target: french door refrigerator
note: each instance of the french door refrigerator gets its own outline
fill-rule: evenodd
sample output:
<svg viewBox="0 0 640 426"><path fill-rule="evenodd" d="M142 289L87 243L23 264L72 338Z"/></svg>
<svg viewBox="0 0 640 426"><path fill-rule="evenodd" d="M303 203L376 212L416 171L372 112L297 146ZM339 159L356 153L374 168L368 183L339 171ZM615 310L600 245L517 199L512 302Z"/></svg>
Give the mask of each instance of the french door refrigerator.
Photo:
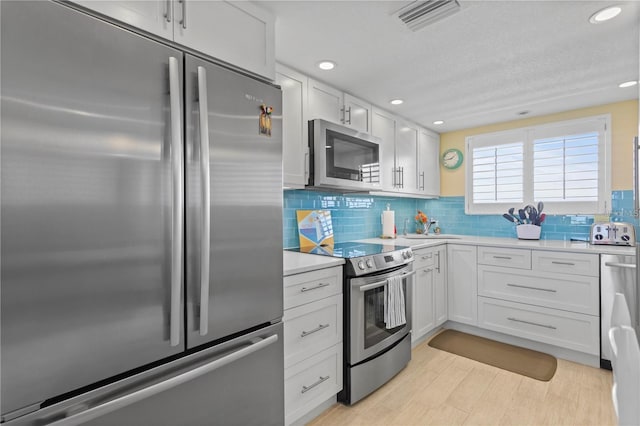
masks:
<svg viewBox="0 0 640 426"><path fill-rule="evenodd" d="M12 425L146 425L283 424L282 273L281 93L278 88L83 13L63 4L39 1L1 1L1 198L0 377L2 422Z"/></svg>

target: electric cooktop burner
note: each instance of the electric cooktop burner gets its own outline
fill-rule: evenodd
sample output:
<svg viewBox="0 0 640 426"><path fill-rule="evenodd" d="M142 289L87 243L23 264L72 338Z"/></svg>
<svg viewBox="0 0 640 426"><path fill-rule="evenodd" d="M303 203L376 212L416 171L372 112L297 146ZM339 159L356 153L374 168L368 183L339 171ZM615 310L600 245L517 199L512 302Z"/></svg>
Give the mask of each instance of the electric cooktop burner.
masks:
<svg viewBox="0 0 640 426"><path fill-rule="evenodd" d="M347 273L352 276L356 276L378 272L382 270L405 264L413 261L413 255L410 247L402 246L397 246L393 244L384 244L353 242L343 242L328 246L302 247L285 249L287 250L304 253L328 256L347 259Z"/></svg>

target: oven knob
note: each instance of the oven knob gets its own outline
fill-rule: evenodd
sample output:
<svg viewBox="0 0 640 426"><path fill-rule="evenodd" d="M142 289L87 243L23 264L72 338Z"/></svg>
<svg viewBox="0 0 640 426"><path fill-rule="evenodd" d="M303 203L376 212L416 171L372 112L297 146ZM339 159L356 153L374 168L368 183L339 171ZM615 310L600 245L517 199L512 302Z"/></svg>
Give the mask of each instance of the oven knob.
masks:
<svg viewBox="0 0 640 426"><path fill-rule="evenodd" d="M411 251L407 251L407 258L409 258L409 259L413 257L413 255Z"/></svg>
<svg viewBox="0 0 640 426"><path fill-rule="evenodd" d="M365 265L363 261L362 260L358 262L358 268L362 270L363 270L365 269Z"/></svg>
<svg viewBox="0 0 640 426"><path fill-rule="evenodd" d="M370 259L369 258L366 262L366 266L370 268L372 268L374 265L372 260Z"/></svg>

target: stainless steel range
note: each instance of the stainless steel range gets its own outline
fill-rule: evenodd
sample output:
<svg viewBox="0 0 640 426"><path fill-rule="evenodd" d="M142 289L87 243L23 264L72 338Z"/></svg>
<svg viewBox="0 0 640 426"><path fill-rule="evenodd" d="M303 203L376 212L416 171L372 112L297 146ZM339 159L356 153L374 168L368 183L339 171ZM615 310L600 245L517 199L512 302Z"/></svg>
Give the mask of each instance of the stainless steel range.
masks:
<svg viewBox="0 0 640 426"><path fill-rule="evenodd" d="M346 262L344 269L344 375L344 386L338 396L339 400L347 404L352 404L365 397L385 383L405 367L411 358L411 310L413 282L415 273L413 269L413 255L411 248L385 244L346 242L336 244L332 247L317 247L309 251L293 249L299 251L322 255L345 258ZM399 310L403 310L401 317L390 318L390 310L397 314Z"/></svg>

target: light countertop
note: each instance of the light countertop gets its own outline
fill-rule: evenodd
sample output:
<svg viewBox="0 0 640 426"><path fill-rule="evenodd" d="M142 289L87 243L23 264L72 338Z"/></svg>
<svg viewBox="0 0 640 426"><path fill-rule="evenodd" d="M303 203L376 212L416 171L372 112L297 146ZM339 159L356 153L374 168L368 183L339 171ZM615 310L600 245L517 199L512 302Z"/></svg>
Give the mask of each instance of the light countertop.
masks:
<svg viewBox="0 0 640 426"><path fill-rule="evenodd" d="M359 241L394 246L412 247L413 250L431 247L449 243L468 245L530 249L573 252L578 253L635 255L635 247L600 245L592 245L586 242L581 242L557 240L521 240L514 238L481 237L461 235L448 235L444 234L432 239L408 239L401 236L395 239L384 239L378 238L364 239ZM293 252L284 250L283 260L284 276L302 273L341 265L345 263L344 259L327 256Z"/></svg>
<svg viewBox="0 0 640 426"><path fill-rule="evenodd" d="M344 259L312 254L292 252L284 249L283 254L283 275L285 276L327 268L335 266L339 266L345 263Z"/></svg>
<svg viewBox="0 0 640 426"><path fill-rule="evenodd" d="M446 243L451 243L469 245L503 247L530 249L575 252L582 253L605 254L635 255L635 247L602 245L592 245L586 242L567 241L559 240L521 240L514 238L481 237L461 235L450 235L450 239L445 235L441 235L437 238L431 239L408 239L401 236L395 239L386 239L376 238L360 240L366 242L402 246L407 246L417 249L437 246Z"/></svg>

